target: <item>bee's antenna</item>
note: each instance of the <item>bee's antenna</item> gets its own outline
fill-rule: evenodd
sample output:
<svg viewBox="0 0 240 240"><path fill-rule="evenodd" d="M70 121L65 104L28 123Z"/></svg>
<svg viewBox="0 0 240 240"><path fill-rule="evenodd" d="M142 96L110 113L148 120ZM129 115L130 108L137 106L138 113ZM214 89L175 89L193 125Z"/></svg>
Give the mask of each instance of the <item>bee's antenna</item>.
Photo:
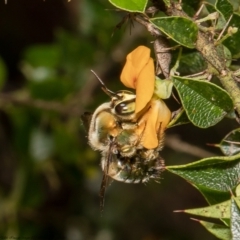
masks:
<svg viewBox="0 0 240 240"><path fill-rule="evenodd" d="M104 83L96 73L92 70L91 71L96 77L99 81L103 87L107 89Z"/></svg>
<svg viewBox="0 0 240 240"><path fill-rule="evenodd" d="M119 96L115 93L107 88L103 81L102 81L96 73L92 70L91 71L96 77L99 81L102 86L103 87L101 87L104 92L111 97L115 97L119 98Z"/></svg>

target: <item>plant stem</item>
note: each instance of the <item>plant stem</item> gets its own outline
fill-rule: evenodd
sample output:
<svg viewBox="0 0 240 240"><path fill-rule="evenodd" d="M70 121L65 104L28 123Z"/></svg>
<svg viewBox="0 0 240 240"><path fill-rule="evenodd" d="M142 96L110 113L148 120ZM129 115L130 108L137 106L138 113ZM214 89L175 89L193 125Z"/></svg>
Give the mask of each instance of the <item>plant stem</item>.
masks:
<svg viewBox="0 0 240 240"><path fill-rule="evenodd" d="M212 67L218 71L214 73L219 79L221 83L226 90L229 94L232 99L237 112L240 117L240 90L234 78L233 72L230 71L226 66L226 60L224 54L223 49L221 45L216 45L214 39L210 37L208 33L204 33L199 27L198 38L196 44L196 48L203 56ZM179 3L172 3L168 10L168 14L172 16L177 16L186 17L191 19L182 9Z"/></svg>
<svg viewBox="0 0 240 240"><path fill-rule="evenodd" d="M218 76L220 80L221 83L226 90L228 92L232 99L237 112L238 112L238 115L240 115L240 90L238 86L236 81L235 81L233 77L233 74L230 70L229 72L228 70L227 75L223 76Z"/></svg>

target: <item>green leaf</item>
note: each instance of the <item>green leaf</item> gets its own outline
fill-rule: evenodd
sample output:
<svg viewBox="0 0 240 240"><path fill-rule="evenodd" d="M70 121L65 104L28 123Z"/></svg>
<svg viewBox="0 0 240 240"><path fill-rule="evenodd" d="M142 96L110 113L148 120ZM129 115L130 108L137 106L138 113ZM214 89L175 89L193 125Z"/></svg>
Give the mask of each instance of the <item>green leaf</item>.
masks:
<svg viewBox="0 0 240 240"><path fill-rule="evenodd" d="M232 55L230 50L226 47L222 45L223 47L224 54L226 61L226 66L229 67L231 65L232 61Z"/></svg>
<svg viewBox="0 0 240 240"><path fill-rule="evenodd" d="M209 13L211 13L216 12L216 8L215 3L216 5L216 0L206 0L206 4L207 3L205 6L207 9Z"/></svg>
<svg viewBox="0 0 240 240"><path fill-rule="evenodd" d="M207 67L207 65L206 61L200 53L195 51L196 52L190 52L184 53L181 57L180 65L178 69L182 76L183 75L195 74L195 73L204 71ZM193 63L195 64L192 64Z"/></svg>
<svg viewBox="0 0 240 240"><path fill-rule="evenodd" d="M175 166L166 166L166 169L175 174L180 176L189 182L197 188L202 187L212 190L224 192L228 192L239 184L240 159L240 154L228 157L213 157L200 160L190 164Z"/></svg>
<svg viewBox="0 0 240 240"><path fill-rule="evenodd" d="M213 205L221 203L229 200L231 193L229 192L223 192L217 191L210 189L205 188L203 187L199 187L198 185L198 189L207 201L210 204L208 205ZM230 220L229 218L225 219L222 218L221 220L226 226L230 226Z"/></svg>
<svg viewBox="0 0 240 240"><path fill-rule="evenodd" d="M167 79L163 80L162 80L157 77L156 76L155 83L154 94L158 97L162 99L166 99L170 97L172 93L172 89L173 85L172 81Z"/></svg>
<svg viewBox="0 0 240 240"><path fill-rule="evenodd" d="M39 82L29 82L29 90L32 97L47 100L59 100L63 99L74 90L74 87L73 82L67 81L67 79L63 78L54 78L50 79L46 79L45 81Z"/></svg>
<svg viewBox="0 0 240 240"><path fill-rule="evenodd" d="M238 197L234 197L235 202L237 205L239 209L240 207L240 200L239 195Z"/></svg>
<svg viewBox="0 0 240 240"><path fill-rule="evenodd" d="M235 192L237 197L240 196L240 183L236 188Z"/></svg>
<svg viewBox="0 0 240 240"><path fill-rule="evenodd" d="M205 227L208 231L218 238L224 240L229 240L233 239L231 237L231 233L229 228L225 226L209 222L205 221L199 221L201 225Z"/></svg>
<svg viewBox="0 0 240 240"><path fill-rule="evenodd" d="M199 7L199 1L197 0L184 0L182 1L182 5L181 5L183 10L188 16L193 17L196 12L196 9L200 8Z"/></svg>
<svg viewBox="0 0 240 240"><path fill-rule="evenodd" d="M238 14L234 14L229 24L229 26L238 28L238 31L230 37L226 39L223 43L231 52L233 56L234 57L240 54L240 46L239 42L240 36L240 16Z"/></svg>
<svg viewBox="0 0 240 240"><path fill-rule="evenodd" d="M209 82L200 80L196 80L174 76L172 77L174 85L176 88L181 99L184 108L190 121L195 125L202 128L207 128L214 125L223 119L224 116L233 108L233 104L231 99L227 92L221 88L216 85Z"/></svg>
<svg viewBox="0 0 240 240"><path fill-rule="evenodd" d="M169 0L163 0L163 1L167 7L170 7L171 5L171 1Z"/></svg>
<svg viewBox="0 0 240 240"><path fill-rule="evenodd" d="M240 238L240 212L239 208L234 199L233 197L231 201L232 202L231 207L231 226L232 240L239 240Z"/></svg>
<svg viewBox="0 0 240 240"><path fill-rule="evenodd" d="M49 45L45 44L47 45L35 45L28 48L27 49L24 53L24 63L30 64L33 67L37 67L42 66L52 68L57 68L55 67L59 64L61 57L61 52L59 46L56 44Z"/></svg>
<svg viewBox="0 0 240 240"><path fill-rule="evenodd" d="M233 7L234 11L237 11L235 12L239 11L240 3L240 1L238 0L239 1L233 0L229 0L229 1Z"/></svg>
<svg viewBox="0 0 240 240"><path fill-rule="evenodd" d="M216 8L224 17L226 21L228 20L233 13L233 7L228 0L217 0L215 4Z"/></svg>
<svg viewBox="0 0 240 240"><path fill-rule="evenodd" d="M143 13L144 12L148 1L146 0L109 0L110 3L116 7L123 10L130 12L139 12Z"/></svg>
<svg viewBox="0 0 240 240"><path fill-rule="evenodd" d="M220 218L218 219L224 218L228 218L230 219L231 214L230 209L231 211L231 200L227 200L229 201L225 201L218 204L212 205L205 207L201 208L189 209L184 210L185 213L187 213L200 216L214 218Z"/></svg>
<svg viewBox="0 0 240 240"><path fill-rule="evenodd" d="M198 29L197 24L192 21L192 20L182 17L161 17L157 18L154 18L150 19L150 23L151 22L158 28L173 40L182 45L189 48L193 48L195 47L195 43L197 39Z"/></svg>
<svg viewBox="0 0 240 240"><path fill-rule="evenodd" d="M224 137L224 138L220 143L220 144L216 146L219 146L222 152L226 155L231 156L229 155L234 155L238 153L240 153L240 128L239 128L232 131Z"/></svg>
<svg viewBox="0 0 240 240"><path fill-rule="evenodd" d="M171 127L178 126L180 125L189 123L189 120L184 109L181 109L172 114L174 115L171 121L168 125L167 127L169 128Z"/></svg>
<svg viewBox="0 0 240 240"><path fill-rule="evenodd" d="M197 188L201 193L210 205L218 204L219 203L229 200L230 196L230 192L223 192L210 189L201 186L197 186Z"/></svg>
<svg viewBox="0 0 240 240"><path fill-rule="evenodd" d="M213 27L214 27L215 30L222 30L226 24L226 23L228 19L226 20L225 21L224 13L225 13L224 9L222 9L223 3L218 3L218 1L216 0L211 1L213 0L207 0L208 3L205 5L207 10L208 10L209 14L213 13L218 12L219 14L218 18L215 20L217 20ZM229 12L227 11L225 12L227 13ZM218 5L219 9L217 7Z"/></svg>

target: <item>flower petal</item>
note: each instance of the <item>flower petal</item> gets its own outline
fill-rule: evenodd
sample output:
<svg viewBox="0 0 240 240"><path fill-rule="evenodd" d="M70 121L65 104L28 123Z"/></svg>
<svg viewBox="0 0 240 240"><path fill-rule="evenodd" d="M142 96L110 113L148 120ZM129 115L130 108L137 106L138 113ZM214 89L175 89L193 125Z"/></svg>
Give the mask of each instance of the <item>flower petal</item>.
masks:
<svg viewBox="0 0 240 240"><path fill-rule="evenodd" d="M144 66L147 64L150 58L150 49L144 46L139 46L127 56L127 61L129 57L129 59L131 59L133 66L136 69L136 73L139 74Z"/></svg>
<svg viewBox="0 0 240 240"><path fill-rule="evenodd" d="M131 60L127 60L125 64L121 74L120 77L121 82L127 87L135 89L135 84L137 77L136 78L136 73L135 68L134 68Z"/></svg>
<svg viewBox="0 0 240 240"><path fill-rule="evenodd" d="M136 86L136 104L135 113L137 113L141 111L147 104L151 99L153 95L154 89L155 80L154 67L153 59L151 58L150 58L147 64L144 66L137 79Z"/></svg>
<svg viewBox="0 0 240 240"><path fill-rule="evenodd" d="M128 87L136 89L136 82L140 72L141 72L142 68L147 64L150 58L150 49L144 46L140 46L127 55L126 62L122 71L120 78L123 84Z"/></svg>
<svg viewBox="0 0 240 240"><path fill-rule="evenodd" d="M152 149L158 147L160 140L161 142L161 137L163 136L165 129L170 121L171 117L171 112L163 101L159 99L153 99L151 102L151 107L144 117L145 120L146 118L144 133L142 139L142 144L145 148L150 149Z"/></svg>

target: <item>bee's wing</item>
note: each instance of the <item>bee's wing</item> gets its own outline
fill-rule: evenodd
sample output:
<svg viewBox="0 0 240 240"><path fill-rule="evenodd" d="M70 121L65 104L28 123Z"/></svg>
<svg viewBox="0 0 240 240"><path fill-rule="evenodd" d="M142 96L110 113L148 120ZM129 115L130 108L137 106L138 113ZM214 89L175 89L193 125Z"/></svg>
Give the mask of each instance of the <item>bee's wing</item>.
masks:
<svg viewBox="0 0 240 240"><path fill-rule="evenodd" d="M103 212L104 204L105 196L106 188L109 176L108 178L108 175L104 172L102 180L99 194L100 198L100 211Z"/></svg>
<svg viewBox="0 0 240 240"><path fill-rule="evenodd" d="M110 144L108 154L107 152L106 160L104 164L103 176L102 180L99 194L100 198L100 209L102 213L104 206L105 194L107 185L108 187L109 181L108 171L109 169L109 165L112 160L112 156L113 156L112 150L114 142L112 141Z"/></svg>
<svg viewBox="0 0 240 240"><path fill-rule="evenodd" d="M89 112L84 112L81 116L82 123L84 127L88 132L89 130L89 128L93 113Z"/></svg>

